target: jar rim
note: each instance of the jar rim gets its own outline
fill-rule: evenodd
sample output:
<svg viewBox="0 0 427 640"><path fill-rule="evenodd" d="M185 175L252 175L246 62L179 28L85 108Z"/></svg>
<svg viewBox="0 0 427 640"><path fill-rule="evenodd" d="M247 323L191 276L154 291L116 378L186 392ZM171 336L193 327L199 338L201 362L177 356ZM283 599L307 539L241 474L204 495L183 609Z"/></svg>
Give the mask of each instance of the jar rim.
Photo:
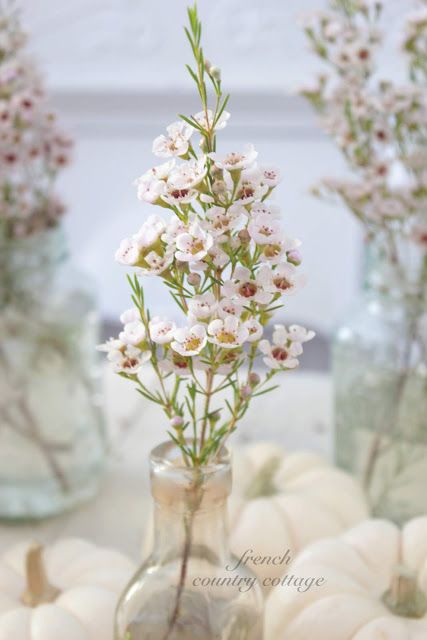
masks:
<svg viewBox="0 0 427 640"><path fill-rule="evenodd" d="M160 464L164 466L189 473L203 469L203 473L214 473L220 469L231 465L231 452L225 447L220 451L215 461L211 461L206 464L199 467L195 466L186 466L183 460L180 449L172 440L167 440L157 445L151 450L150 457L151 464ZM185 444L192 445L193 440L187 439Z"/></svg>

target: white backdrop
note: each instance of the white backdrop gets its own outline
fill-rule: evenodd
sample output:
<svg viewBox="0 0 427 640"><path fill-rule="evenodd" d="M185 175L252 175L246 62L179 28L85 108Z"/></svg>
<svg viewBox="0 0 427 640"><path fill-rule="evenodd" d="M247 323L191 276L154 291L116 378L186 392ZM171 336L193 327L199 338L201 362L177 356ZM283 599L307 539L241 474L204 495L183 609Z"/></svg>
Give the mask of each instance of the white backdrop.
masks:
<svg viewBox="0 0 427 640"><path fill-rule="evenodd" d="M121 238L135 231L152 208L137 201L131 181L152 165L151 142L179 112L192 112L197 105L192 96L192 87L182 64L191 60L181 27L185 20L186 0L75 0L66 3L55 0L21 0L28 28L32 33L32 47L45 71L55 106L77 141L75 161L62 180L61 187L70 209L67 225L76 262L96 278L103 315L114 319L129 302L124 270L113 262L112 255ZM308 193L309 186L326 172L332 175L343 170L341 158L333 147L318 131L310 110L292 95L299 84L309 81L316 68L296 21L301 12L326 6L324 0L199 0L199 9L205 25L206 49L212 61L223 69L224 86L234 94L229 106L233 117L223 135L223 144L232 147L253 141L265 162L280 166L285 177L276 197L282 206L286 230L303 240L304 268L309 280L305 290L289 301L289 317L328 333L357 292L360 273L361 242L358 228L347 213L315 200ZM383 58L390 75L396 73L395 49L402 10L412 5L412 0L386 0L386 22L390 36ZM168 302L156 300L156 311L165 312Z"/></svg>

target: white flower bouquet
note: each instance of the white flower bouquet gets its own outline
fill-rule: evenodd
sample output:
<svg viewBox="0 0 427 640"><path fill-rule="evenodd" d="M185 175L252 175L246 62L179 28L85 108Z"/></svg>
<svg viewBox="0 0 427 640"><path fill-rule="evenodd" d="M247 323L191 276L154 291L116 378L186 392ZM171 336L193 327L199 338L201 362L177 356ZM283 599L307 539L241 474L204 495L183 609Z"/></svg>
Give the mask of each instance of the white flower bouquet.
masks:
<svg viewBox="0 0 427 640"><path fill-rule="evenodd" d="M123 329L117 339L112 339L102 346L117 373L135 383L143 396L160 405L170 424L169 434L181 451L187 464L199 467L214 458L247 410L251 400L271 390L270 381L277 373L297 368L304 343L315 335L300 326L275 324L271 341L266 335L266 328L274 313L282 308L284 300L301 285L299 241L283 234L280 209L269 200L280 179L278 169L258 163L258 155L252 144L225 154L217 149L217 134L227 126L230 116L226 109L229 97L223 95L220 70L206 60L201 45L201 27L195 7L189 10L190 28L186 31L195 60L194 68L187 67L201 97L202 111L188 117L183 115L154 140L153 153L166 161L145 172L136 182L138 197L144 204L158 207L164 215L150 215L136 234L122 241L116 255L117 262L136 270L129 279L134 306L122 314ZM151 314L147 307L141 279L148 276L160 277L184 317L180 323ZM144 366L149 362L157 377L158 389L151 389L145 383ZM256 368L260 358L268 369L262 373ZM208 85L213 91L213 107L208 96ZM230 394L224 402L222 391Z"/></svg>

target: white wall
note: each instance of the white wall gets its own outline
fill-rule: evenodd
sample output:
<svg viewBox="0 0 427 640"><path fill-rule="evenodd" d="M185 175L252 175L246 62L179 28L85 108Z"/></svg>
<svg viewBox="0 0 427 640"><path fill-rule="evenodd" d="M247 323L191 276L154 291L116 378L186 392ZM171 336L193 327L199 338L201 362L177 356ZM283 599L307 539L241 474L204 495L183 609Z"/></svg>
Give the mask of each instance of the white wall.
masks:
<svg viewBox="0 0 427 640"><path fill-rule="evenodd" d="M62 180L62 189L70 207L67 225L76 261L96 277L102 309L106 316L115 317L129 302L123 270L113 262L112 255L121 238L136 230L151 209L136 200L132 180L152 164L151 142L179 112L192 112L197 106L183 64L191 59L180 27L184 21L185 0L150 1L142 0L74 0L66 3L55 0L22 0L27 24L33 35L32 48L44 66L55 104L77 141L75 163ZM318 131L310 111L296 98L289 95L290 90L309 79L315 68L295 21L301 11L325 5L321 0L200 0L199 8L205 24L206 48L214 62L223 68L224 85L233 91L231 124L223 133L223 144L232 147L253 141L265 161L280 166L285 177L276 197L282 206L286 230L303 240L304 263L309 282L306 289L289 302L289 316L328 332L355 294L359 278L360 232L347 213L315 200L307 193L309 186L325 173L334 175L343 169L342 161L335 149ZM387 6L387 22L395 27L402 5L401 1L389 0ZM166 301L156 299L156 309L162 313ZM391 29L390 48L396 44L395 30ZM388 61L389 69L394 69L394 62Z"/></svg>

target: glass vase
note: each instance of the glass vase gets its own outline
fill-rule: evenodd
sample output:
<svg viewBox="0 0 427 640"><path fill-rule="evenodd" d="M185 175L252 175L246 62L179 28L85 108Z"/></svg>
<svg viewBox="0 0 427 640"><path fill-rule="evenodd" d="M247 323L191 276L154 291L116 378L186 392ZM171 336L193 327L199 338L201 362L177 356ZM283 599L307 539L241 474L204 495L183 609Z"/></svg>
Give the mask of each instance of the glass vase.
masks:
<svg viewBox="0 0 427 640"><path fill-rule="evenodd" d="M150 456L152 494L154 499L154 545L151 554L128 586L119 603L116 616L115 640L263 640L262 594L255 577L250 570L230 554L228 543L227 514L227 498L231 489L231 467L228 453L224 453L217 462L198 468L185 466L178 448L171 442L156 447Z"/></svg>
<svg viewBox="0 0 427 640"><path fill-rule="evenodd" d="M25 238L0 240L0 518L15 520L41 518L59 513L90 497L96 492L105 457L105 435L100 403L100 373L95 347L98 340L98 322L92 290L87 286L87 278L73 271L69 263L62 229L54 228Z"/></svg>
<svg viewBox="0 0 427 640"><path fill-rule="evenodd" d="M426 262L424 256L415 250L412 244L389 237L392 247L380 236L370 241L367 253L365 286L362 296L336 334L333 347L336 437L336 457L339 465L359 476L369 496L374 516L389 518L400 524L413 517L427 514L427 494L423 489L427 484L427 349Z"/></svg>

